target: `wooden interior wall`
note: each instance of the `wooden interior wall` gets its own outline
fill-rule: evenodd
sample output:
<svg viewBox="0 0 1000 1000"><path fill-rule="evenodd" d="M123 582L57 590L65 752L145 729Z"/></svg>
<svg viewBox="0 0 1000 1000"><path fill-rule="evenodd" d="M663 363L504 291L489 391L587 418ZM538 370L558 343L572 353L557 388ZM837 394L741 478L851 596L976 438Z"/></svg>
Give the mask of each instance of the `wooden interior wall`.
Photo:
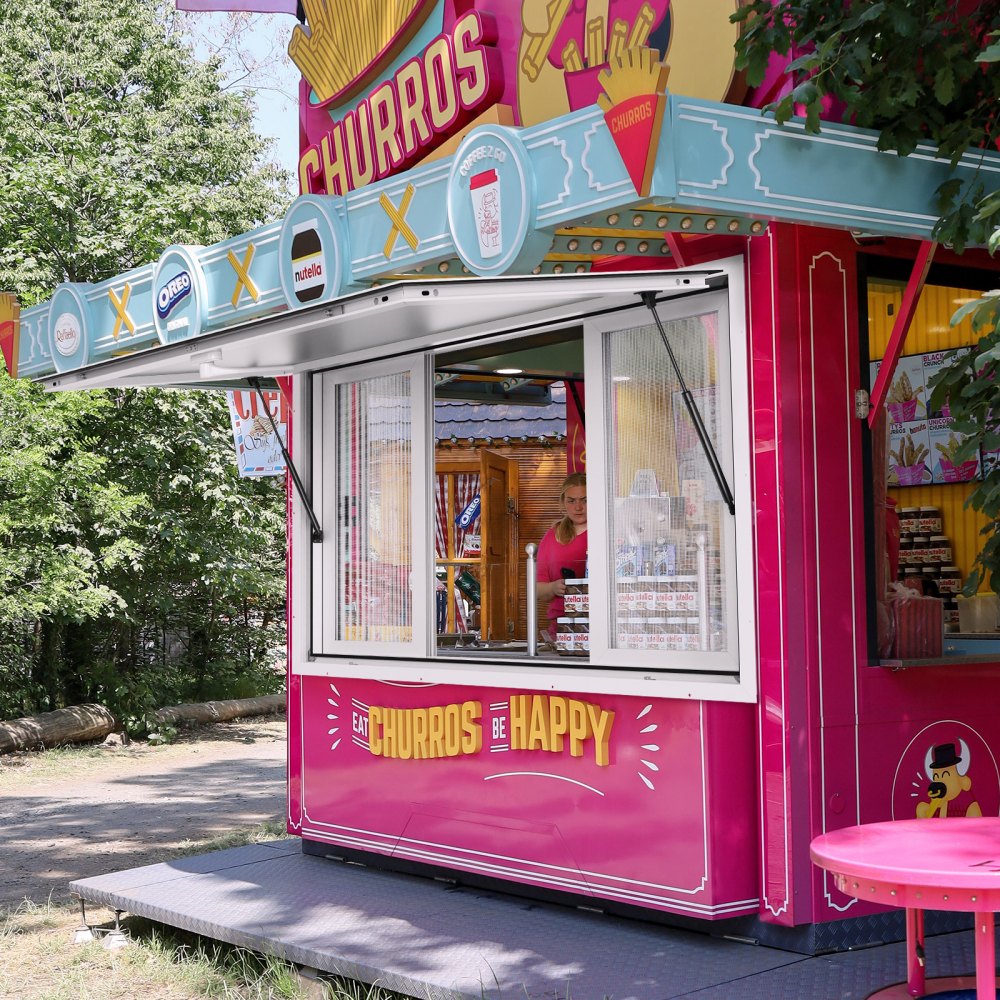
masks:
<svg viewBox="0 0 1000 1000"><path fill-rule="evenodd" d="M897 507L933 506L941 510L945 535L951 540L955 562L965 578L979 550L980 531L987 521L983 515L965 508L964 504L975 484L955 483L887 489L887 495L897 500ZM955 300L979 298L980 292L936 285L926 285L919 300L916 312L902 351L903 355L934 352L973 344L973 334L969 319L952 328L949 319L958 307ZM895 318L902 302L904 285L895 283L870 281L868 292L869 324L869 353L872 360L883 358Z"/></svg>
<svg viewBox="0 0 1000 1000"><path fill-rule="evenodd" d="M515 638L525 640L527 619L525 586L526 558L523 547L530 542L537 543L559 517L558 500L561 485L566 475L566 443L554 443L550 446L492 443L488 449L518 462L520 477L518 508L518 611ZM460 446L438 445L435 453L442 458L455 457L464 451ZM539 603L539 621L544 622L545 606Z"/></svg>

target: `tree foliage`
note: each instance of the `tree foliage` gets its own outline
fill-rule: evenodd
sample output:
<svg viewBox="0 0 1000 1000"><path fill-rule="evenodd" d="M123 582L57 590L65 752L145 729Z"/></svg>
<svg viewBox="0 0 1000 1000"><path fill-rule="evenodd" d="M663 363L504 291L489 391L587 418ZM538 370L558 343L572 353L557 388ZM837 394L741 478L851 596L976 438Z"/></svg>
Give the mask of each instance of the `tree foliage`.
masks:
<svg viewBox="0 0 1000 1000"><path fill-rule="evenodd" d="M0 667L0 717L99 700L126 719L166 703L274 690L283 680L273 672L284 638L284 496L279 481L238 479L227 410L222 396L166 390L116 390L45 395L35 385L0 376ZM262 159L266 147L251 127L252 107L246 95L228 93L215 63L197 63L168 0L23 0L0 6L0 273L0 286L16 290L26 306L48 297L59 281L98 281L153 260L171 243L209 244L262 224L283 209L285 177Z"/></svg>
<svg viewBox="0 0 1000 1000"><path fill-rule="evenodd" d="M782 123L799 110L804 111L807 131L819 131L824 108L841 108L845 120L879 132L878 148L908 156L922 143L935 147L955 162L965 153L994 148L1000 137L1000 73L983 61L1000 27L1000 0L977 2L949 0L792 0L755 0L740 7L733 18L746 24L737 46L737 66L746 70L750 85L759 85L774 53L786 59L791 88L770 107ZM983 185L979 178L969 183L951 180L938 189L940 219L935 237L960 251L968 244L984 244L1000 223L1000 203L982 213Z"/></svg>

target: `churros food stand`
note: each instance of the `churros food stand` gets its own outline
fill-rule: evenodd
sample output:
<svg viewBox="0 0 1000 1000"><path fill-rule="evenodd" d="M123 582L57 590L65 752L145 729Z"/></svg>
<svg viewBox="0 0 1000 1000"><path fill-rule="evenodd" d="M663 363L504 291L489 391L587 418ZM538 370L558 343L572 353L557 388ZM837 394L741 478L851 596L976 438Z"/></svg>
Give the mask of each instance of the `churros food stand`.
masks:
<svg viewBox="0 0 1000 1000"><path fill-rule="evenodd" d="M955 302L996 284L996 266L981 252L932 254L933 192L950 175L998 186L1000 157L987 152L952 165L924 149L906 159L878 152L874 134L832 122L810 135L797 120L780 127L757 109L782 87L779 74L760 93L742 93L733 76L733 4L659 0L462 2L338 3L304 3L309 24L293 28L289 49L302 70L300 195L282 219L211 247L171 246L153 263L95 285L60 284L50 301L7 317L5 348L13 372L59 391L118 386L281 386L291 399L289 519L288 826L308 852L500 885L602 908L634 908L677 921L746 917L756 936L810 949L866 939L879 908L844 894L808 860L812 837L855 822L1000 811L1000 634L957 631L948 588L970 571L980 525L963 505L971 484L998 456L981 454L972 471L942 464L952 447L947 414L929 412L927 381L947 350L970 343L969 328L948 326ZM532 599L531 546L557 518L559 482L572 470L588 476L587 572L568 581L565 609L553 623ZM915 627L886 597L904 581L923 593ZM445 407L462 405L468 434L443 433ZM904 524L900 542L886 540L889 498ZM558 421L540 434L533 412Z"/></svg>

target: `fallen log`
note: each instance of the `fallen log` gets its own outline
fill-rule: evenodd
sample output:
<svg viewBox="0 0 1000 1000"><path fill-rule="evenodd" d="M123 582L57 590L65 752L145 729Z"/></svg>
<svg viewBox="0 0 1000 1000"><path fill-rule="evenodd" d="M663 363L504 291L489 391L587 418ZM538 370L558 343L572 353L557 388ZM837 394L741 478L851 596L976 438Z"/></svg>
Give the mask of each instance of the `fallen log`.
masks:
<svg viewBox="0 0 1000 1000"><path fill-rule="evenodd" d="M149 722L161 725L183 723L195 724L219 722L283 712L286 706L286 698L283 694L255 698L212 701L204 703L184 704L162 708L149 714Z"/></svg>
<svg viewBox="0 0 1000 1000"><path fill-rule="evenodd" d="M96 704L87 704L57 710L39 715L0 722L0 754L24 749L49 748L66 744L86 742L102 739L112 732L120 728L115 718L106 707Z"/></svg>

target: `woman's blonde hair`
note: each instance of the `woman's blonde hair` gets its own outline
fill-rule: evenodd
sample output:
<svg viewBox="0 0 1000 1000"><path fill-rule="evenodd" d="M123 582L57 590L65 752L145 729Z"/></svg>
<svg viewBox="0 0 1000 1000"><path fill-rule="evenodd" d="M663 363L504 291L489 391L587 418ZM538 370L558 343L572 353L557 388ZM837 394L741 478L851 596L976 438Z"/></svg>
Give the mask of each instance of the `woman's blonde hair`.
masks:
<svg viewBox="0 0 1000 1000"><path fill-rule="evenodd" d="M555 526L554 532L556 540L561 544L569 544L574 538L576 533L574 524L568 516L564 516ZM568 475L561 486L559 498L560 506L564 503L565 497L568 490L575 487L586 487L586 474L579 472Z"/></svg>

